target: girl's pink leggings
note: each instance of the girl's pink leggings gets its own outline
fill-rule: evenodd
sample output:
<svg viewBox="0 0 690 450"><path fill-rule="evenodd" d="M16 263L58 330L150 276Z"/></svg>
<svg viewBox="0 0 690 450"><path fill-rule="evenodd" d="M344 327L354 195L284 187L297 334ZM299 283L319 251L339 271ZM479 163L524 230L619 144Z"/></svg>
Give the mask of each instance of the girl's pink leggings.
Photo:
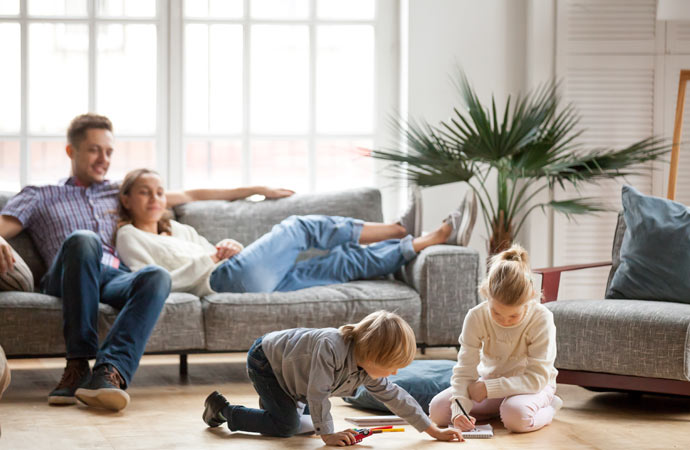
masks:
<svg viewBox="0 0 690 450"><path fill-rule="evenodd" d="M485 420L499 415L505 427L509 430L515 432L526 432L535 431L551 423L556 412L551 404L556 389L549 385L540 392L535 394L526 394L516 395L504 398L496 398L486 399L479 403L475 402L469 414L478 420ZM451 387L434 396L429 407L430 419L438 425L443 426L451 424Z"/></svg>

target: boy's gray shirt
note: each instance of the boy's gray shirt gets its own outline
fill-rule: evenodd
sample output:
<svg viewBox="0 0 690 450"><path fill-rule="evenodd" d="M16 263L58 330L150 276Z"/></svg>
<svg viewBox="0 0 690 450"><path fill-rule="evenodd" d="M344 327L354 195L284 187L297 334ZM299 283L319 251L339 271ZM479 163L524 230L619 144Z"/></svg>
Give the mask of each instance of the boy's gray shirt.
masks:
<svg viewBox="0 0 690 450"><path fill-rule="evenodd" d="M364 370L358 367L353 354L353 345L345 342L339 331L334 328L315 329L298 328L268 333L262 340L262 348L281 387L297 402L303 402L309 404L310 414L317 434L334 434L334 427L331 415L329 396L353 396L358 386L362 385L377 399L386 405L392 412L401 417L421 432L430 426L431 422L419 405L406 391L391 382L386 378L373 379Z"/></svg>

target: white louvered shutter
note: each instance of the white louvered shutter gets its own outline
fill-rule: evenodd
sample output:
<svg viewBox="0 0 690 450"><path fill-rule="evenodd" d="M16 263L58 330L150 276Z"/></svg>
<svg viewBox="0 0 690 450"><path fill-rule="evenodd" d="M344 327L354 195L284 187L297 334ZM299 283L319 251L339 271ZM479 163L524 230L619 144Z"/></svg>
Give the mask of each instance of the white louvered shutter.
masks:
<svg viewBox="0 0 690 450"><path fill-rule="evenodd" d="M667 37L668 42L667 45L667 51L672 54L690 54L690 23L682 22L670 22L668 26ZM690 8L690 2L688 2L688 8Z"/></svg>
<svg viewBox="0 0 690 450"><path fill-rule="evenodd" d="M562 81L566 100L574 103L582 116L580 126L587 130L578 141L589 148L606 147L623 147L654 134L655 89L659 87L656 72L656 48L663 48L663 34L656 33L655 0L559 0L557 14L557 76ZM573 189L555 191L556 199L571 198L577 196L599 198L609 205L614 211L597 215L579 216L573 222L558 213L555 217L554 238L554 264L559 265L586 263L610 260L612 243L617 214L620 207L620 182L606 182L596 186L590 185L578 192ZM563 274L559 298L565 299L603 298L609 268L603 268ZM632 177L625 182L650 195L653 191L652 170L650 166L640 169L650 176Z"/></svg>
<svg viewBox="0 0 690 450"><path fill-rule="evenodd" d="M657 42L656 27L656 0L559 0L557 6L557 30L559 41L559 50L567 54L589 54L654 53Z"/></svg>

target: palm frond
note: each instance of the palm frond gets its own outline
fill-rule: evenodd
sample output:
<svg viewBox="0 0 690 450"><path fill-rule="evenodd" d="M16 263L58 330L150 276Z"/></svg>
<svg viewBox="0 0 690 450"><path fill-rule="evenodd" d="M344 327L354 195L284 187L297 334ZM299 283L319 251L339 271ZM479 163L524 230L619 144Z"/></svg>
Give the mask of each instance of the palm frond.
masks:
<svg viewBox="0 0 690 450"><path fill-rule="evenodd" d="M372 150L371 157L395 163L397 174L420 186L431 186L460 181L469 181L474 174L474 162L464 157L455 149L449 146L428 123L406 122L400 120L396 122L396 129L404 131L407 146L404 150L394 149Z"/></svg>
<svg viewBox="0 0 690 450"><path fill-rule="evenodd" d="M461 181L468 182L476 192L487 224L504 223L506 230L519 231L528 215L536 208L550 208L568 217L610 210L593 199L572 199L533 204L538 193L547 188L575 186L615 178L649 173L648 162L660 159L672 148L666 140L654 137L641 140L621 149L613 148L588 149L577 142L584 130L578 128L580 117L573 103L562 105L558 83L548 83L523 95L507 98L502 113L493 96L487 108L482 104L466 76L461 70L454 84L462 99L462 106L454 109L451 117L437 126L424 122L393 120L394 130L405 138L402 148L373 149L370 156L391 162L396 176L403 177L420 186L431 186ZM489 182L496 183L495 193L487 186Z"/></svg>
<svg viewBox="0 0 690 450"><path fill-rule="evenodd" d="M671 146L667 140L662 138L650 137L634 143L622 149L616 149L604 148L573 152L562 155L543 167L541 176L547 178L550 185L568 183L575 186L582 182L589 182L635 175L643 175L648 173L648 167L644 167L644 163L660 159L669 151Z"/></svg>

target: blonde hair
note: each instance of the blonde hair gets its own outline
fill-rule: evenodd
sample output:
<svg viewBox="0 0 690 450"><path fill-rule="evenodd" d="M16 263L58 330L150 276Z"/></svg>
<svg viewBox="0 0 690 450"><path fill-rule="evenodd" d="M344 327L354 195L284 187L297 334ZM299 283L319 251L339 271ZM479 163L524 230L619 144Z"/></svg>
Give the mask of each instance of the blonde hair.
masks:
<svg viewBox="0 0 690 450"><path fill-rule="evenodd" d="M118 217L117 229L132 223L132 218L130 212L124 205L122 198L124 196L130 195L131 189L139 178L144 175L151 174L161 177L156 171L150 169L142 168L133 170L127 173L123 181L120 186L118 198L118 207L116 213ZM165 233L171 233L171 222L172 215L169 210L166 210L157 225L157 230L158 234ZM117 235L113 235L113 241L115 241Z"/></svg>
<svg viewBox="0 0 690 450"><path fill-rule="evenodd" d="M352 342L354 346L354 357L359 362L369 362L384 367L393 367L400 368L409 365L414 358L416 351L416 341L414 333L409 324L397 314L381 310L370 314L357 323L344 325L338 328L346 343Z"/></svg>
<svg viewBox="0 0 690 450"><path fill-rule="evenodd" d="M490 266L488 275L479 288L479 293L487 299L491 299L507 306L519 306L539 296L532 283L531 272L528 253L524 248L518 245L513 245L508 249L490 258Z"/></svg>

